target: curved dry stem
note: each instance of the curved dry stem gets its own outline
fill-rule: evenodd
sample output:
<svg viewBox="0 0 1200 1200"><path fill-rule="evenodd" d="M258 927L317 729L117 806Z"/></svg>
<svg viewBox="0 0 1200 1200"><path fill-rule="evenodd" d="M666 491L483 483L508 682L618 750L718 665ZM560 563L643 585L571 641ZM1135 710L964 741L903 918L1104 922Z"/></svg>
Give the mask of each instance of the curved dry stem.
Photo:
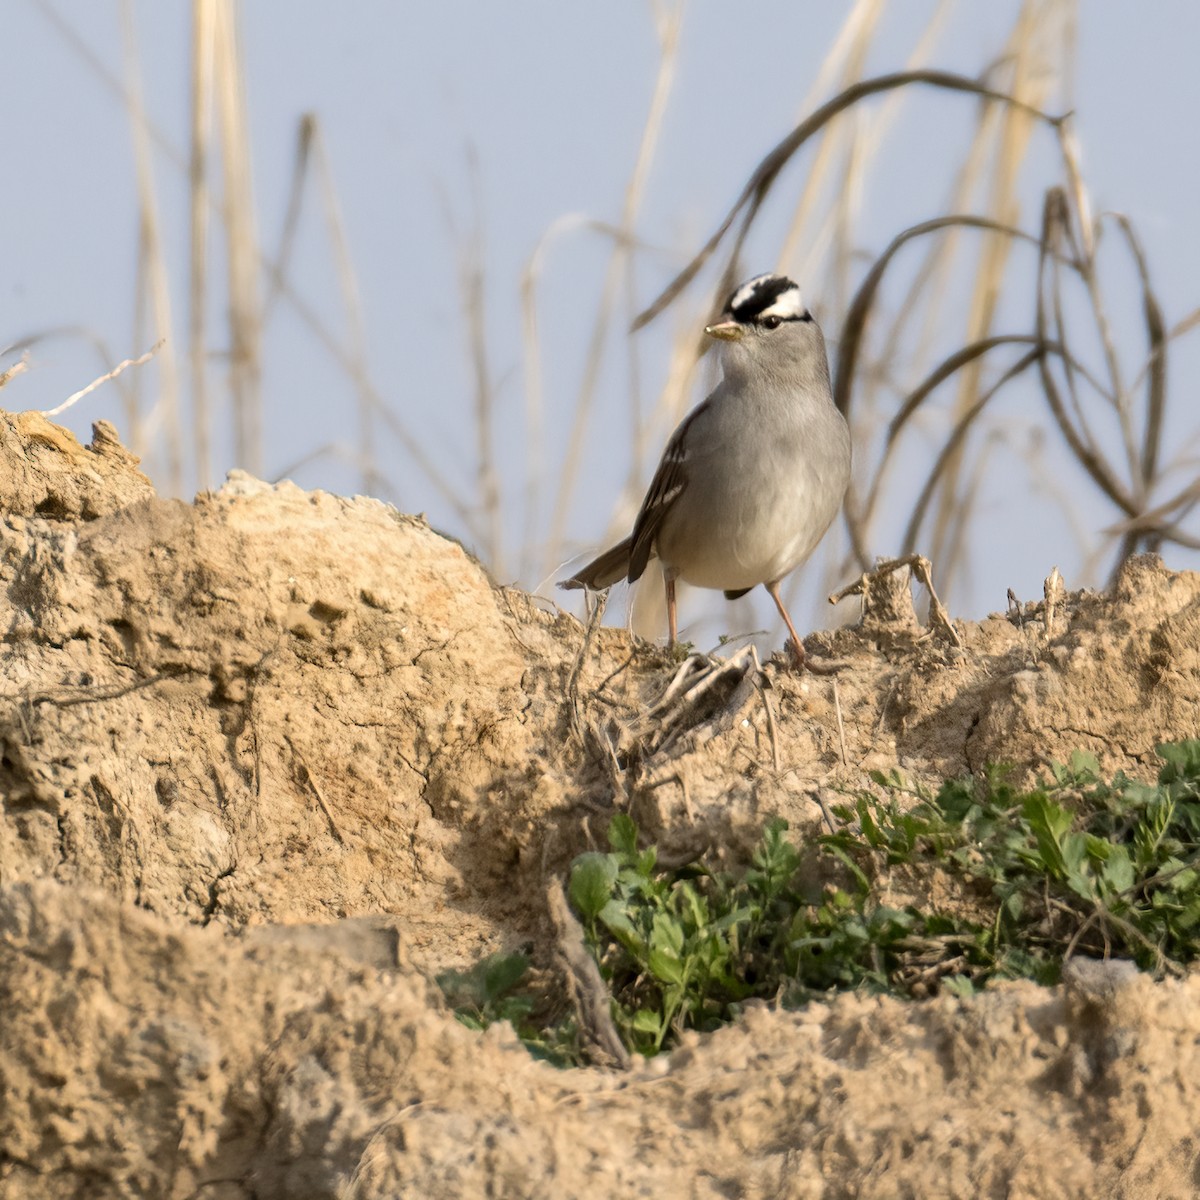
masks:
<svg viewBox="0 0 1200 1200"><path fill-rule="evenodd" d="M860 528L851 531L852 545L865 547L865 530L873 514L885 471L900 434L916 411L934 390L964 367L999 346L1010 344L1027 345L1040 343L1034 335L998 335L974 342L947 357L908 395L890 424L868 497L860 512L857 506L857 494L853 484L847 494L845 509L847 523L856 522ZM868 568L870 560L860 554L864 569Z"/></svg>
<svg viewBox="0 0 1200 1200"><path fill-rule="evenodd" d="M1145 379L1148 373L1152 370L1156 358L1163 353L1168 345L1200 326L1200 308L1197 308L1180 320L1165 334L1162 347L1148 355L1131 384L1131 390L1136 389Z"/></svg>
<svg viewBox="0 0 1200 1200"><path fill-rule="evenodd" d="M168 485L174 495L183 493L184 445L181 414L179 367L172 335L172 306L161 207L154 178L152 149L145 128L133 122L132 129L137 184L139 241L135 292L133 341L151 338L167 343L157 366L158 397L148 412L142 412L140 372L121 390L127 424L126 435L137 454L145 456L152 444L154 426L161 422ZM132 110L145 111L133 4L126 2L121 5L122 42Z"/></svg>
<svg viewBox="0 0 1200 1200"><path fill-rule="evenodd" d="M851 382L854 376L862 340L878 289L885 273L895 255L910 241L948 228L969 228L1006 234L1013 239L1027 242L1033 246L1041 245L1038 238L1020 229L991 218L965 214L951 214L914 225L897 235L873 264L856 291L844 320L834 369L833 388L835 402L844 415L849 415Z"/></svg>
<svg viewBox="0 0 1200 1200"><path fill-rule="evenodd" d="M291 260L302 209L311 149L317 126L315 115L308 113L301 117L297 131L296 146L292 161L292 172L287 194L287 202L277 250L274 257L264 257L264 265L267 276L267 291L263 301L263 324L268 321L276 302L282 293L285 281L291 266Z"/></svg>
<svg viewBox="0 0 1200 1200"><path fill-rule="evenodd" d="M1097 269L1097 260L1094 256L1081 258L1081 272L1092 308L1097 333L1102 349L1111 383L1111 390L1116 399L1115 407L1121 432L1131 484L1140 491L1139 478L1139 452L1130 409L1129 396L1124 387L1123 376L1115 342L1105 306ZM1114 213L1102 214L1096 218L1097 230L1106 215L1120 221L1122 215ZM1064 228L1071 229L1068 215L1064 220ZM1066 199L1064 193L1063 206L1066 212ZM1145 496L1139 495L1139 499L1144 501Z"/></svg>
<svg viewBox="0 0 1200 1200"><path fill-rule="evenodd" d="M1200 549L1200 539L1180 529L1178 523L1200 503L1200 479L1195 479L1165 502L1107 531L1111 533L1119 533L1127 539L1133 536L1136 541L1144 541L1149 548L1156 549L1163 540L1172 541L1187 548Z"/></svg>
<svg viewBox="0 0 1200 1200"><path fill-rule="evenodd" d="M1003 234L1035 246L1040 245L1039 239L1020 229L991 218L965 214L952 214L917 224L899 233L874 262L856 291L844 320L833 373L833 395L837 407L849 418L852 383L855 377L866 327L885 273L898 252L911 241L946 229L967 228ZM966 362L1009 339L987 339L960 353L962 361L947 360L908 398L890 427L884 461L900 429L929 392ZM843 511L852 550L862 569L868 569L872 560L866 545L866 527L874 508L875 498L884 465L881 461L866 509L860 510L856 486L851 484Z"/></svg>
<svg viewBox="0 0 1200 1200"><path fill-rule="evenodd" d="M852 543L865 546L865 529L874 515L884 475L901 433L918 408L935 389L963 367L1001 345L1033 345L1033 349L1029 352L960 417L935 466L934 473L937 477L948 467L963 437L984 406L1014 377L1022 373L1045 353L1057 356L1098 387L1098 381L1058 342L1043 342L1034 335L996 335L962 348L944 360L906 398L890 424L866 501L861 513L854 513L852 518L861 522L861 528L852 532ZM847 499L847 523L851 520L851 507L857 500L852 490ZM930 494L917 502L922 519L924 507L932 496L932 488L927 488ZM911 542L905 541L905 554L913 549ZM914 530L914 521L910 519L909 532Z"/></svg>
<svg viewBox="0 0 1200 1200"><path fill-rule="evenodd" d="M632 251L662 253L659 249L612 224L582 213L570 213L559 217L542 232L520 275L520 306L522 326L522 365L524 378L526 441L523 531L519 577L528 578L536 569L534 559L544 508L542 492L545 476L545 414L542 343L539 327L539 290L543 274L552 249L560 240L580 232L597 234L615 244L623 240Z"/></svg>
<svg viewBox="0 0 1200 1200"><path fill-rule="evenodd" d="M745 209L741 227L729 260L733 263L755 216L778 175L803 145L837 115L869 96L911 85L926 85L950 91L968 93L1010 105L1051 126L1057 126L1063 118L1053 116L1006 93L990 88L974 79L949 72L922 69L898 72L861 81L845 89L806 118L759 163L726 217L697 254L651 304L634 320L633 331L642 328L660 314L694 279Z"/></svg>
<svg viewBox="0 0 1200 1200"><path fill-rule="evenodd" d="M960 417L937 458L915 504L902 540L902 556L915 552L916 539L937 486L945 470L953 460L963 440L978 416L1003 387L1034 364L1049 347L1037 345L1014 364Z"/></svg>
<svg viewBox="0 0 1200 1200"><path fill-rule="evenodd" d="M1049 356L1043 355L1039 357L1039 370L1043 393L1055 422L1075 457L1104 493L1128 516L1135 516L1139 508L1114 475L1106 459L1090 442L1086 442L1071 422L1049 367ZM1047 269L1054 256L1054 249L1068 221L1065 195L1058 187L1047 191L1044 205L1042 243L1039 255L1036 319L1037 337L1044 344L1049 344L1046 296Z"/></svg>
<svg viewBox="0 0 1200 1200"><path fill-rule="evenodd" d="M1122 214L1115 214L1114 218L1123 234L1135 263L1142 289L1143 313L1149 349L1146 394L1146 418L1140 464L1143 497L1149 494L1155 481L1161 445L1162 422L1165 409L1167 374L1167 335L1161 307L1152 287L1144 249L1129 219Z"/></svg>

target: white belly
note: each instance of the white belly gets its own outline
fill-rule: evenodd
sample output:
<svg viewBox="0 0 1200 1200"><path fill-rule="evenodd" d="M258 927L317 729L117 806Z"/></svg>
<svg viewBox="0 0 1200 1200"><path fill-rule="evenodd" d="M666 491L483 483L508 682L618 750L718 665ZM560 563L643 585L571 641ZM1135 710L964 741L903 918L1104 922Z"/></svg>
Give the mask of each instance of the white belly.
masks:
<svg viewBox="0 0 1200 1200"><path fill-rule="evenodd" d="M703 487L689 481L688 496L664 517L655 548L665 567L693 586L735 591L782 579L810 556L839 511L850 476L849 434L840 415L830 406L816 424L796 432L808 449L798 454L794 445L773 447L774 458L760 446L754 459L729 453L729 440L715 440L712 455L690 464L689 480L703 480Z"/></svg>

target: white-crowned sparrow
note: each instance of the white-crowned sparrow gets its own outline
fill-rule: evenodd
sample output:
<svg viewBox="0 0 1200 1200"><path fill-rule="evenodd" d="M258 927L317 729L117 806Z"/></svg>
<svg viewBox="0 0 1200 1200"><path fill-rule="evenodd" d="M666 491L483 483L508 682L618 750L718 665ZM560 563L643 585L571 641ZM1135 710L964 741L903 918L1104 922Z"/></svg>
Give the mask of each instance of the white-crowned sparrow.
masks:
<svg viewBox="0 0 1200 1200"><path fill-rule="evenodd" d="M624 578L636 582L652 556L662 560L671 646L676 638L675 580L722 591L734 600L762 582L774 601L791 635L798 667L804 663L804 648L779 593L780 581L810 556L839 510L850 479L851 447L847 423L833 403L824 338L795 284L786 277L764 273L735 289L717 322L706 327L705 333L720 341L723 380L682 422L669 440L630 535L559 586L601 590Z"/></svg>

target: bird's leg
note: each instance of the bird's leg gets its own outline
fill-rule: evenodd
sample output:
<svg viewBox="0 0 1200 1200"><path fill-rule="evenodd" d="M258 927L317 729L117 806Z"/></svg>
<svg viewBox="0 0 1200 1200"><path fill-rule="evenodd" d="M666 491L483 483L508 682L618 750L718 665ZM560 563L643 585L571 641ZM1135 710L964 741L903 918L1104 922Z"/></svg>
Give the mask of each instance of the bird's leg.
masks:
<svg viewBox="0 0 1200 1200"><path fill-rule="evenodd" d="M668 649L673 648L676 642L677 634L676 599L675 576L667 570L664 575L669 632Z"/></svg>
<svg viewBox="0 0 1200 1200"><path fill-rule="evenodd" d="M780 580L763 584L773 600L790 634L795 666L797 670L804 670L806 656L804 646L795 629L779 592Z"/></svg>

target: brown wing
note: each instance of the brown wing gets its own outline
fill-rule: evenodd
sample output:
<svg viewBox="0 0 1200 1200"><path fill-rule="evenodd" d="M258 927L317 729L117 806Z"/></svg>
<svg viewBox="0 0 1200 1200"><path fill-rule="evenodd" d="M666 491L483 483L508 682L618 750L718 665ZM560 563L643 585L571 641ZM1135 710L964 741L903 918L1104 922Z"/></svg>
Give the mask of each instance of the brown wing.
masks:
<svg viewBox="0 0 1200 1200"><path fill-rule="evenodd" d="M654 552L656 539L665 515L688 484L686 437L689 429L696 418L707 406L706 402L697 407L679 426L667 445L632 530L628 577L630 583L639 579Z"/></svg>

